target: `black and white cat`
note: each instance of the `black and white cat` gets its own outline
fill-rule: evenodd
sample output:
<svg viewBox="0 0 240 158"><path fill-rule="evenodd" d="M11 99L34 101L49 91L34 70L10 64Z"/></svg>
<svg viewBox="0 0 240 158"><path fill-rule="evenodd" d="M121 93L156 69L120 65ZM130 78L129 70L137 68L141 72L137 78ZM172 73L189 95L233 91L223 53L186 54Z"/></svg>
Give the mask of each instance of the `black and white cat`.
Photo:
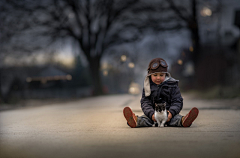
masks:
<svg viewBox="0 0 240 158"><path fill-rule="evenodd" d="M162 103L155 103L155 118L158 124L158 127L164 127L164 125L166 122L168 118L167 116L166 103L166 102ZM152 125L155 126L156 126L156 124Z"/></svg>

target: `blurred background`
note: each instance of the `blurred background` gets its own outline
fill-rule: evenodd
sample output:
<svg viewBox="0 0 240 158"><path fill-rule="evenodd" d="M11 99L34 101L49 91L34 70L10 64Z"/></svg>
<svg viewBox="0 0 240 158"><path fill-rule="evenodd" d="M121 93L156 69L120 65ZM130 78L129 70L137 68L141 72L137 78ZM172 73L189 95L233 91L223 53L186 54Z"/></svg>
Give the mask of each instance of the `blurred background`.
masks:
<svg viewBox="0 0 240 158"><path fill-rule="evenodd" d="M183 1L175 0L93 0L43 0L39 1L25 0L0 0L0 104L15 104L23 100L40 99L74 99L99 95L127 93L137 95L142 92L143 81L147 73L148 65L152 58L161 57L167 61L172 77L180 80L179 86L182 92L194 93L204 98L233 98L240 97L240 8L240 0L187 0Z"/></svg>

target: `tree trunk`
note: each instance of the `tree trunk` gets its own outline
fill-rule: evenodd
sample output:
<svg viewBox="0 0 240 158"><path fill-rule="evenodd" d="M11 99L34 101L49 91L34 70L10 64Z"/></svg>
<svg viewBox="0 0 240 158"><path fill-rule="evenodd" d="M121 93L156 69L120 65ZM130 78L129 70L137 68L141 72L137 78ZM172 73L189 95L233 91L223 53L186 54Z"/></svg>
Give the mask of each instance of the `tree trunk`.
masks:
<svg viewBox="0 0 240 158"><path fill-rule="evenodd" d="M191 35L193 46L193 61L196 66L198 63L200 49L199 36L198 28L197 24L195 24L196 26L189 31L191 31Z"/></svg>
<svg viewBox="0 0 240 158"><path fill-rule="evenodd" d="M102 95L103 93L103 88L100 73L100 65L101 55L91 56L90 49L90 47L88 46L84 46L81 40L78 40L78 43L80 48L83 52L86 57L89 64L89 68L91 80L93 87L93 95Z"/></svg>
<svg viewBox="0 0 240 158"><path fill-rule="evenodd" d="M102 95L103 93L103 89L101 80L100 71L99 72L100 68L100 57L92 57L94 58L90 58L89 61L89 66L91 74L92 82L94 88L93 90L93 94L96 95Z"/></svg>
<svg viewBox="0 0 240 158"><path fill-rule="evenodd" d="M194 64L194 72L195 70L194 79L194 87L198 87L198 81L197 83L198 73L198 69L200 53L200 45L199 28L197 10L197 4L196 0L191 0L192 13L192 17L188 22L188 27L191 33L192 46L193 48L192 60Z"/></svg>
<svg viewBox="0 0 240 158"><path fill-rule="evenodd" d="M191 3L192 1L192 15L193 15L192 19L189 24L189 26L191 33L191 37L193 45L193 61L196 67L198 64L199 54L200 50L198 49L200 49L199 32L197 13L197 7L196 0L192 0Z"/></svg>

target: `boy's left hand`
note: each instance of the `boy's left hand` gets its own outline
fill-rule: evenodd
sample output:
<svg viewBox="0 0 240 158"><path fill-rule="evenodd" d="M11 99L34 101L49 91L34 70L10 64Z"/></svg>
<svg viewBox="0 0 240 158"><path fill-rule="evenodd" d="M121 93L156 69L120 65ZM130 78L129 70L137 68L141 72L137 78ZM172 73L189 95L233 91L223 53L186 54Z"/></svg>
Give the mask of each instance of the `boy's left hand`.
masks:
<svg viewBox="0 0 240 158"><path fill-rule="evenodd" d="M172 115L168 110L169 114L168 112L168 118L167 122L169 122L171 120L172 116Z"/></svg>

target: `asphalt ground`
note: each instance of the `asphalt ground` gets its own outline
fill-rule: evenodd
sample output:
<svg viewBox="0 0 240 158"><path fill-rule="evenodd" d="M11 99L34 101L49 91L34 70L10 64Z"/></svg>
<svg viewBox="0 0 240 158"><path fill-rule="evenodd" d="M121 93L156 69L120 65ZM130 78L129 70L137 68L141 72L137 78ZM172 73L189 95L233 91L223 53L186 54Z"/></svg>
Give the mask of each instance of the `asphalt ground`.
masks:
<svg viewBox="0 0 240 158"><path fill-rule="evenodd" d="M195 107L199 108L199 115L190 128L172 127L157 128L159 127L132 128L128 127L122 113L123 107L128 106L138 115L143 115L140 106L140 96L124 95L112 95L106 96L96 97L53 104L48 104L40 106L34 106L0 111L0 158L44 158L48 157L69 158L89 157L106 158L138 157L142 158L149 157L204 158L212 157L221 158L240 158L240 105L239 99L223 100L205 100L194 98L188 95L183 95L184 99L184 107L180 114L186 115L191 108Z"/></svg>

